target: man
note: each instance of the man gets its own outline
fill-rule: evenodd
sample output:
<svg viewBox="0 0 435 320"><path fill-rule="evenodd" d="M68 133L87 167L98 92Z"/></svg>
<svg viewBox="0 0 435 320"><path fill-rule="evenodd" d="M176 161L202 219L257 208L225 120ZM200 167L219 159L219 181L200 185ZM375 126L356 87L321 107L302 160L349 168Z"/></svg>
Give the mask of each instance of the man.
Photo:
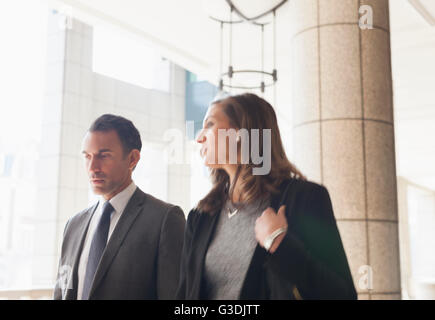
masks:
<svg viewBox="0 0 435 320"><path fill-rule="evenodd" d="M180 208L157 199L141 191L132 180L132 172L140 159L141 141L139 133L131 121L119 116L105 114L94 121L83 140L83 154L91 186L94 192L102 197L98 203L70 218L65 227L57 282L54 293L54 299L174 299L177 287L185 221L184 214Z"/></svg>

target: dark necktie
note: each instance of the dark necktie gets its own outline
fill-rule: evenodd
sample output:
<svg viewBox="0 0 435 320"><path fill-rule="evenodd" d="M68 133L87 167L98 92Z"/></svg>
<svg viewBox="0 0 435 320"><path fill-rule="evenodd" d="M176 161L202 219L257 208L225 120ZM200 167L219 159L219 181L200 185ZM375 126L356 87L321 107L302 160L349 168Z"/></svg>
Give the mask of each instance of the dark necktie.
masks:
<svg viewBox="0 0 435 320"><path fill-rule="evenodd" d="M110 221L111 213L115 210L112 206L109 201L106 201L103 206L102 215L99 222L94 234L90 248L83 289L82 295L82 299L85 300L89 299L89 295L92 285L94 278L95 273L99 263L107 242L109 229L110 225Z"/></svg>

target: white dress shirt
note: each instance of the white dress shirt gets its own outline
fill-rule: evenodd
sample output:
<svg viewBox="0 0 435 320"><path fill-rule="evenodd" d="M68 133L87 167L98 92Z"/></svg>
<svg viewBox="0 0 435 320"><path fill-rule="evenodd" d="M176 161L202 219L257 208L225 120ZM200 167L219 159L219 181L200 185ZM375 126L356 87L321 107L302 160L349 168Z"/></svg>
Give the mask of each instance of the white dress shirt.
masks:
<svg viewBox="0 0 435 320"><path fill-rule="evenodd" d="M78 286L77 299L82 300L83 287L90 249L93 236L102 215L102 211L103 205L106 201L102 196L99 200L97 208L90 222L90 223L80 258L78 269ZM109 241L111 235L116 225L128 202L137 188L133 181L129 186L109 200L110 204L113 206L114 210L111 215L108 237L107 241Z"/></svg>

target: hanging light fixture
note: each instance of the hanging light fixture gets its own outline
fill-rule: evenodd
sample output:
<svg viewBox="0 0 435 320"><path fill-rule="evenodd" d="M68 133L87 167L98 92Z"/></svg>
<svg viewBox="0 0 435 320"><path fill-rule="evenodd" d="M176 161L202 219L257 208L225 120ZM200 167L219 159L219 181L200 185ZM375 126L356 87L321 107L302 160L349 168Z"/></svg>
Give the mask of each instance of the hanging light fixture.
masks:
<svg viewBox="0 0 435 320"><path fill-rule="evenodd" d="M274 85L277 80L276 57L276 11L288 0L209 0L207 3L210 18L220 23L220 73L219 88L222 93L226 89L243 89L247 90L260 89L263 94L266 88ZM261 32L261 69L240 69L234 68L232 60L233 56L233 47L232 43L233 33L233 26L242 23L249 23ZM264 28L272 22L273 27L273 70L270 72L265 71L264 64ZM253 85L233 84L232 80L240 74L258 76L262 77L259 84ZM224 27L227 23L229 27L229 48L228 67L226 72L223 71L223 49ZM225 19L223 12L223 8L226 2L226 11L230 18Z"/></svg>

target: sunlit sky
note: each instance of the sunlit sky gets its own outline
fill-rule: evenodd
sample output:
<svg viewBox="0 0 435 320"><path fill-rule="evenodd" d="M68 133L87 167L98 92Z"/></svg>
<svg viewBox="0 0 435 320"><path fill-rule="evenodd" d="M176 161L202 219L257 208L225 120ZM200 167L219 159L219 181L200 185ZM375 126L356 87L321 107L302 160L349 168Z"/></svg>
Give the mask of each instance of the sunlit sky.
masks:
<svg viewBox="0 0 435 320"><path fill-rule="evenodd" d="M45 88L45 68L47 21L48 8L46 0L0 0L0 39L1 43L0 60L0 153L15 151L30 138L39 140L41 131L40 123L42 114L41 110Z"/></svg>

